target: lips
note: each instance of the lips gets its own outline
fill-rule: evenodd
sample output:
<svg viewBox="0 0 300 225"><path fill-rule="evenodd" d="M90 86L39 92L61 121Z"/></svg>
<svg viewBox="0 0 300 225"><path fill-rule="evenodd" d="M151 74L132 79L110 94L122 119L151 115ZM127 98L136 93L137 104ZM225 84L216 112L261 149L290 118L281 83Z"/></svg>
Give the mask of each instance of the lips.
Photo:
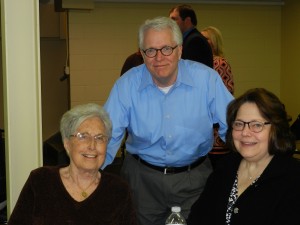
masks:
<svg viewBox="0 0 300 225"><path fill-rule="evenodd" d="M81 155L87 158L96 158L96 155L88 154L83 154Z"/></svg>
<svg viewBox="0 0 300 225"><path fill-rule="evenodd" d="M242 141L240 142L244 145L253 145L257 143L258 142L244 142Z"/></svg>

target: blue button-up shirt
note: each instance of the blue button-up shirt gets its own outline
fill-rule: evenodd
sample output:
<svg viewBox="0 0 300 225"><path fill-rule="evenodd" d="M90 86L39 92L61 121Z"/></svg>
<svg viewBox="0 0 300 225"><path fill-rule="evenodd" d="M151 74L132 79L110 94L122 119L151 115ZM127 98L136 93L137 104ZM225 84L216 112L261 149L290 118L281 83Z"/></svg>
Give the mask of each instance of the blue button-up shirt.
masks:
<svg viewBox="0 0 300 225"><path fill-rule="evenodd" d="M154 165L161 166L171 166L178 167L187 165L195 161L200 157L205 155L211 150L213 143L213 124L218 122L220 126L219 131L220 136L224 140L227 128L226 121L226 109L228 104L233 98L224 85L222 80L216 71L202 64L193 61L180 59L179 64L177 80L167 94L161 91L155 84L152 79L151 75L144 64L127 71L122 77L117 80L104 107L109 114L113 124L113 128L112 137L108 145L106 160L103 167L112 162L121 144L126 128L128 129L128 138L126 142L126 150L132 154L137 154L146 161Z"/></svg>

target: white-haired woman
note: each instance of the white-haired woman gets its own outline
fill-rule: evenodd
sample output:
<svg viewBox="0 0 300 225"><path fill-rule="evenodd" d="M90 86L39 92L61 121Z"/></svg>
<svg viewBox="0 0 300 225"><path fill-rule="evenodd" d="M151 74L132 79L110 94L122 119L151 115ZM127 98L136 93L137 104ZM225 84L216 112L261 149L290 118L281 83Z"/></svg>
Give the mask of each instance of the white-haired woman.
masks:
<svg viewBox="0 0 300 225"><path fill-rule="evenodd" d="M77 106L66 112L63 116L61 120L60 128L64 146L70 159L70 164L62 166L44 167L39 168L32 171L21 193L14 209L8 223L10 225L14 225L18 224L27 225L39 224L39 225L82 224L96 225L136 224L136 218L134 208L131 199L131 195L127 183L117 176L98 171L105 159L107 144L111 137L112 125L108 115L104 109L98 105L91 103Z"/></svg>

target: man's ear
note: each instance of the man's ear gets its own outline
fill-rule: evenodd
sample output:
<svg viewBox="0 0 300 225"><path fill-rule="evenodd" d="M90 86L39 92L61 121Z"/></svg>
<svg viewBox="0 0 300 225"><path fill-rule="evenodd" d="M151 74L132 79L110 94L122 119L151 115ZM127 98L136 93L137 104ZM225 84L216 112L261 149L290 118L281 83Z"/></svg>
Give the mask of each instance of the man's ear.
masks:
<svg viewBox="0 0 300 225"><path fill-rule="evenodd" d="M186 17L184 20L184 23L187 24L191 24L191 18L190 17Z"/></svg>
<svg viewBox="0 0 300 225"><path fill-rule="evenodd" d="M181 59L183 46L181 45L178 46L180 52L179 53L179 59L177 60L180 60Z"/></svg>

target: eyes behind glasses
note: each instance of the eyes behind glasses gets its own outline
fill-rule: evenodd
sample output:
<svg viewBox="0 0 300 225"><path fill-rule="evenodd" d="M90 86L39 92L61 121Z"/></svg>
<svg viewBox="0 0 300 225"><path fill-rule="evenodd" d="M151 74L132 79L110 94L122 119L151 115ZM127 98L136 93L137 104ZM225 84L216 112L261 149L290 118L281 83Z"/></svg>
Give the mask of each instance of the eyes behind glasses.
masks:
<svg viewBox="0 0 300 225"><path fill-rule="evenodd" d="M162 55L167 56L171 55L172 54L174 49L178 47L178 45L174 46L176 47L166 46L160 49L153 48L145 49L147 50L142 50L145 54L147 57L152 58L156 56L158 51L160 51Z"/></svg>
<svg viewBox="0 0 300 225"><path fill-rule="evenodd" d="M272 123L268 122L262 122L256 121L246 122L237 120L232 123L232 128L237 131L241 131L244 130L246 123L251 131L257 133L262 131L265 125L268 125Z"/></svg>
<svg viewBox="0 0 300 225"><path fill-rule="evenodd" d="M101 134L93 136L88 133L85 132L83 133L78 132L77 134L70 135L70 137L74 137L80 142L87 144L91 143L91 142L94 138L94 141L98 144L107 143L108 141L108 137L105 135Z"/></svg>

